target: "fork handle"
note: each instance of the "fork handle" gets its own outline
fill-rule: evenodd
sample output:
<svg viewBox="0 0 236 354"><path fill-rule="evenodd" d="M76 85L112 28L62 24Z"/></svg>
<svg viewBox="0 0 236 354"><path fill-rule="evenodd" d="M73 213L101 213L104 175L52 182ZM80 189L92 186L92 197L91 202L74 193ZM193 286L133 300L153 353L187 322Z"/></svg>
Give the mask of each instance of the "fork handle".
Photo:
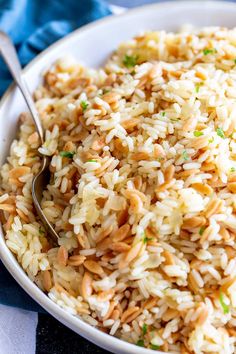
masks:
<svg viewBox="0 0 236 354"><path fill-rule="evenodd" d="M0 32L0 52L11 74L25 99L27 105L32 115L33 120L40 139L42 145L44 141L44 136L43 129L39 115L35 106L35 104L31 95L22 76L21 70L22 70L15 48L11 40L8 35L1 31Z"/></svg>

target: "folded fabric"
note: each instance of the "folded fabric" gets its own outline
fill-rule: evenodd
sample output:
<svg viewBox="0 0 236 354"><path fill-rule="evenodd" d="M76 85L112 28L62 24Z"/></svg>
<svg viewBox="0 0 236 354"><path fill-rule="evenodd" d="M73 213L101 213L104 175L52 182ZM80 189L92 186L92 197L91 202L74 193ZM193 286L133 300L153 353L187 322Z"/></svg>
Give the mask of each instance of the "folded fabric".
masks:
<svg viewBox="0 0 236 354"><path fill-rule="evenodd" d="M90 22L110 14L109 6L102 0L52 0L48 1L34 0L0 0L0 29L10 35L17 49L20 60L23 66L25 65L39 53L54 42L77 28ZM0 96L3 94L11 81L11 77L2 61L0 63Z"/></svg>
<svg viewBox="0 0 236 354"><path fill-rule="evenodd" d="M20 60L23 66L25 65L39 53L51 44L77 28L85 24L110 14L111 13L107 4L101 0L52 0L48 1L36 0L0 0L0 29L10 35L17 49ZM29 310L43 312L44 310L29 297L20 287L6 270L0 261L0 303L18 307ZM1 58L0 61L0 97L12 81L11 76Z"/></svg>

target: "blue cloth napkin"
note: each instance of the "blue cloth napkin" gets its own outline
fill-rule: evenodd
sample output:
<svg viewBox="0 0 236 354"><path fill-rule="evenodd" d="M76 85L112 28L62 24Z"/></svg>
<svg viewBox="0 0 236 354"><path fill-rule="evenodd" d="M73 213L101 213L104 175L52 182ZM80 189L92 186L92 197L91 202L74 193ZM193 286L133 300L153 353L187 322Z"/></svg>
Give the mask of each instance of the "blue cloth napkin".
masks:
<svg viewBox="0 0 236 354"><path fill-rule="evenodd" d="M17 49L20 60L23 66L25 65L39 53L57 40L61 38L77 28L90 22L110 14L109 5L102 0L48 0L44 1L40 0L0 0L0 29L9 34L13 41ZM0 63L0 95L2 95L11 81L11 77L2 61Z"/></svg>
<svg viewBox="0 0 236 354"><path fill-rule="evenodd" d="M0 0L0 29L10 35L17 49L20 60L23 66L35 57L35 56L54 42L77 28L85 24L110 14L111 13L107 4L101 0L49 0L45 1L39 0ZM0 262L0 303L33 311L44 312L42 308L31 299L15 281ZM12 81L11 76L1 58L0 61L0 97Z"/></svg>

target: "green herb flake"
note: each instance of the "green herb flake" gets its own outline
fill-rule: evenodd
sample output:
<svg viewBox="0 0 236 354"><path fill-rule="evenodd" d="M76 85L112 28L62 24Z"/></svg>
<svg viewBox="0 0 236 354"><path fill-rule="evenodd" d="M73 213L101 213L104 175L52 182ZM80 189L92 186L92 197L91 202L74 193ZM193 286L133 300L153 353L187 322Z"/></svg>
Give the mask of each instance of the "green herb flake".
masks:
<svg viewBox="0 0 236 354"><path fill-rule="evenodd" d="M204 231L205 231L205 228L207 227L203 226L199 229L199 235L202 236Z"/></svg>
<svg viewBox="0 0 236 354"><path fill-rule="evenodd" d="M87 108L89 104L89 103L85 101L81 101L80 105L83 111L84 112Z"/></svg>
<svg viewBox="0 0 236 354"><path fill-rule="evenodd" d="M200 89L200 88L203 84L203 82L199 82L201 83L197 83L195 86L195 92L198 93Z"/></svg>
<svg viewBox="0 0 236 354"><path fill-rule="evenodd" d="M220 290L220 295L219 300L223 310L224 314L228 314L229 312L229 306L225 304L224 300L224 296L222 292Z"/></svg>
<svg viewBox="0 0 236 354"><path fill-rule="evenodd" d="M160 346L158 345L151 344L150 347L150 349L155 350L159 350L160 348Z"/></svg>
<svg viewBox="0 0 236 354"><path fill-rule="evenodd" d="M193 133L195 137L199 137L203 135L203 132L199 131L194 131L194 133Z"/></svg>
<svg viewBox="0 0 236 354"><path fill-rule="evenodd" d="M148 324L144 323L142 329L143 336L144 335L146 335L147 331L147 325Z"/></svg>
<svg viewBox="0 0 236 354"><path fill-rule="evenodd" d="M65 151L61 151L60 154L60 156L68 158L73 158L73 157L75 153L76 152Z"/></svg>
<svg viewBox="0 0 236 354"><path fill-rule="evenodd" d="M143 233L143 242L144 244L147 243L148 239L145 233Z"/></svg>
<svg viewBox="0 0 236 354"><path fill-rule="evenodd" d="M230 170L231 174L232 173L236 171L236 168L235 167L231 167Z"/></svg>
<svg viewBox="0 0 236 354"><path fill-rule="evenodd" d="M143 243L146 244L147 242L152 240L152 238L148 238L144 232L143 237Z"/></svg>
<svg viewBox="0 0 236 354"><path fill-rule="evenodd" d="M234 63L236 64L236 59L234 59Z"/></svg>
<svg viewBox="0 0 236 354"><path fill-rule="evenodd" d="M188 154L186 150L184 150L182 154L183 159L184 159L186 162L189 158Z"/></svg>
<svg viewBox="0 0 236 354"><path fill-rule="evenodd" d="M205 56L209 54L215 54L217 52L216 49L209 49L207 48L203 50L203 53Z"/></svg>
<svg viewBox="0 0 236 354"><path fill-rule="evenodd" d="M98 162L94 159L90 159L90 160L87 161L89 162Z"/></svg>
<svg viewBox="0 0 236 354"><path fill-rule="evenodd" d="M131 68L135 66L137 63L137 61L138 57L136 56L130 56L126 54L124 57L123 62L123 63L127 68Z"/></svg>
<svg viewBox="0 0 236 354"><path fill-rule="evenodd" d="M212 143L214 141L214 137L213 137L207 141L210 143Z"/></svg>
<svg viewBox="0 0 236 354"><path fill-rule="evenodd" d="M221 128L217 128L216 131L218 136L222 138L223 139L225 139L225 136L223 130Z"/></svg>
<svg viewBox="0 0 236 354"><path fill-rule="evenodd" d="M161 115L163 118L166 114L166 112L164 110L162 113L161 111Z"/></svg>
<svg viewBox="0 0 236 354"><path fill-rule="evenodd" d="M137 346L144 347L144 340L143 339L139 339L136 344Z"/></svg>
<svg viewBox="0 0 236 354"><path fill-rule="evenodd" d="M145 237L144 239L144 243L148 243L146 242L151 241L153 240L153 238L149 238Z"/></svg>
<svg viewBox="0 0 236 354"><path fill-rule="evenodd" d="M39 231L40 234L45 234L45 232L40 226Z"/></svg>

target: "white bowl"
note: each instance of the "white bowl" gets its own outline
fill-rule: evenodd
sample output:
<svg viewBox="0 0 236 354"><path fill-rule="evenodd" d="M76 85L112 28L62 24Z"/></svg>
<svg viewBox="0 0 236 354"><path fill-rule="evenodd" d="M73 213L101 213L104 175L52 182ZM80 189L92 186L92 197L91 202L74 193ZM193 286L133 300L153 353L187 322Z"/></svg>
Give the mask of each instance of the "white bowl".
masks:
<svg viewBox="0 0 236 354"><path fill-rule="evenodd" d="M182 25L188 23L198 26L221 26L232 27L236 26L236 4L232 3L216 1L181 1L177 2L168 2L141 7L118 16L112 16L88 25L76 31L54 44L32 61L24 70L24 76L28 83L30 90L33 91L40 82L42 72L47 68L58 58L66 53L70 53L89 66L99 66L116 47L121 42L146 29L169 30L176 30ZM152 350L144 349L117 339L94 328L77 318L67 313L47 297L26 275L12 254L6 246L2 230L0 230L0 256L5 266L15 279L29 295L51 314L67 326L92 342L114 353L153 354ZM5 94L0 103L0 165L3 164L9 152L9 146L14 137L19 113L27 109L18 88L11 87Z"/></svg>

